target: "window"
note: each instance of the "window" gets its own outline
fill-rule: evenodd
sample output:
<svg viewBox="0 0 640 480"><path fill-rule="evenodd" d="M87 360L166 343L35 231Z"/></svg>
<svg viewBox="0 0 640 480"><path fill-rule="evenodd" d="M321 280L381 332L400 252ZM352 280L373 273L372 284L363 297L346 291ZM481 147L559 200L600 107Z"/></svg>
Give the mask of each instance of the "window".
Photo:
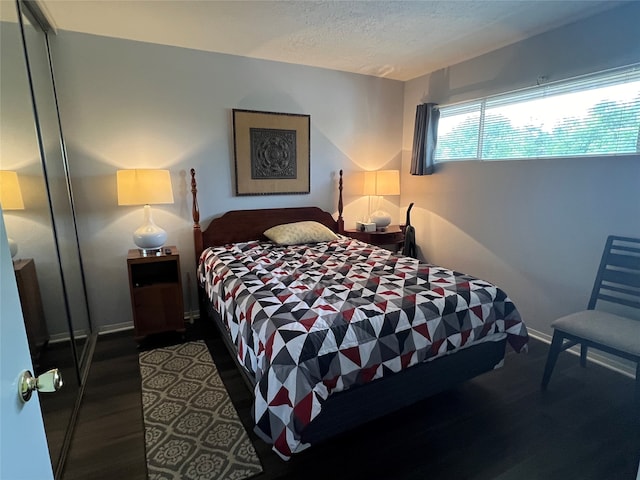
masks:
<svg viewBox="0 0 640 480"><path fill-rule="evenodd" d="M624 69L541 86L455 105L441 107L438 129L438 139L435 162L476 159L483 160L632 154L640 152L640 65Z"/></svg>

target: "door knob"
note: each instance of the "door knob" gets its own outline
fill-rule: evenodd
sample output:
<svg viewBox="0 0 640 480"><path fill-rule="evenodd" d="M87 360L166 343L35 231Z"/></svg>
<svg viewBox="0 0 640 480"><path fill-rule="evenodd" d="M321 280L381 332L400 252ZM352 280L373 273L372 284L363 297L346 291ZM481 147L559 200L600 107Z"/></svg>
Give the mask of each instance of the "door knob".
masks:
<svg viewBox="0 0 640 480"><path fill-rule="evenodd" d="M20 399L24 402L30 401L33 391L37 390L39 392L56 392L63 386L63 382L61 372L57 369L52 369L35 378L30 371L26 370L21 373L18 386Z"/></svg>

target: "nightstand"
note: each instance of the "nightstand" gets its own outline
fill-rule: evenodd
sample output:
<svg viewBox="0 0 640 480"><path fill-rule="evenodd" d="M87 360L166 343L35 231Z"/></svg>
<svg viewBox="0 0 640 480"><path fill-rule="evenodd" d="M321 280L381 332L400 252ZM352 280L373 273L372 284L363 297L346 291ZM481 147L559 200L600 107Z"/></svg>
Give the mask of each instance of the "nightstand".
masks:
<svg viewBox="0 0 640 480"><path fill-rule="evenodd" d="M348 229L343 233L350 237L373 245L382 247L391 246L393 247L392 251L396 252L400 250L404 244L405 236L399 225L391 225L384 231L365 232L353 229Z"/></svg>
<svg viewBox="0 0 640 480"><path fill-rule="evenodd" d="M130 292L134 325L134 335L137 342L147 335L170 331L185 332L183 300L179 256L176 246L163 247L161 255L142 255L138 249L129 250L127 260ZM164 253L166 249L170 249L170 253Z"/></svg>
<svg viewBox="0 0 640 480"><path fill-rule="evenodd" d="M49 340L49 336L44 313L34 259L21 259L14 261L13 264L28 341L31 353L32 359L36 364L41 352L46 346Z"/></svg>

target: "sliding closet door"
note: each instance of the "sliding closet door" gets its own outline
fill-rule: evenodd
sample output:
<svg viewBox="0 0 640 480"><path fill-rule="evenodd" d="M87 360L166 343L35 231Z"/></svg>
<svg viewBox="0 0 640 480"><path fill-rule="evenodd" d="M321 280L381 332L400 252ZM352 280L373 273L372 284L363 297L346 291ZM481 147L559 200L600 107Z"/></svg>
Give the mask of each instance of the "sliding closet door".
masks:
<svg viewBox="0 0 640 480"><path fill-rule="evenodd" d="M15 176L22 201L3 212L8 235L18 245L13 262L33 365L33 371L37 376L50 368L60 368L66 385L58 393L39 395L52 464L55 471L61 457L79 392L78 371L74 344L69 329L69 316L67 310L48 193L41 155L39 137L34 115L34 110L17 7L15 2L0 1L0 46L2 62L0 73L0 169Z"/></svg>
<svg viewBox="0 0 640 480"><path fill-rule="evenodd" d="M43 161L43 168L50 204L54 235L57 247L57 254L65 292L64 298L68 312L68 329L79 367L78 378L81 373L85 356L85 348L91 332L87 298L76 226L74 205L63 134L59 119L54 77L49 55L47 36L28 16L23 14L26 56L31 77L37 122L40 132Z"/></svg>
<svg viewBox="0 0 640 480"><path fill-rule="evenodd" d="M38 21L39 12L33 13L28 9L37 8L37 3L0 1L0 45L2 60L0 71L0 169L4 178L14 177L23 200L3 212L8 235L18 245L13 263L32 357L34 374L38 375L51 368L57 368L63 373L64 387L55 394L38 394L44 421L51 459L56 478L60 476L73 429L74 412L81 392L81 381L90 361L91 346L96 340L91 331L84 277L74 217L73 198L63 137L58 115L54 80L49 59L47 37Z"/></svg>

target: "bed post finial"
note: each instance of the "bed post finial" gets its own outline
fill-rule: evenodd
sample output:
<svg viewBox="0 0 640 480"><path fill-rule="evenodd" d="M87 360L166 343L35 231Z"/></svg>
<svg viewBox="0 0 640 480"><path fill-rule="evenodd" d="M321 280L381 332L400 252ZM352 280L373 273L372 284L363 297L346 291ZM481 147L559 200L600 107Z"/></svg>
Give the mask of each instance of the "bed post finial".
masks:
<svg viewBox="0 0 640 480"><path fill-rule="evenodd" d="M194 224L193 226L194 242L196 264L198 265L199 257L203 249L203 241L201 229L199 221L200 215L197 199L197 183L195 177L195 169L191 168L190 170L191 178L191 190L193 199L192 208L192 216Z"/></svg>
<svg viewBox="0 0 640 480"><path fill-rule="evenodd" d="M341 168L339 171L339 187L338 210L338 219L337 221L338 233L344 233L343 205L343 171Z"/></svg>

